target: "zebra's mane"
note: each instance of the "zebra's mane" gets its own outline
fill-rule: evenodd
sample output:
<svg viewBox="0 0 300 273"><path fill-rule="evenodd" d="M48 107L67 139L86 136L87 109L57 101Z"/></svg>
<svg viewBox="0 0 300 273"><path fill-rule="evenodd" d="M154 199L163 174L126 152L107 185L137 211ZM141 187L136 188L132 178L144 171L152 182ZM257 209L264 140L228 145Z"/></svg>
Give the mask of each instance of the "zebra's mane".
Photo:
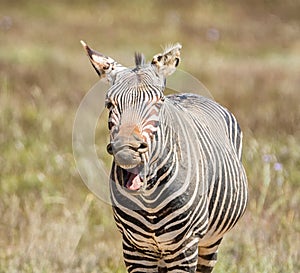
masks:
<svg viewBox="0 0 300 273"><path fill-rule="evenodd" d="M139 67L145 64L145 57L142 53L136 52L135 55L135 63L136 67Z"/></svg>
<svg viewBox="0 0 300 273"><path fill-rule="evenodd" d="M170 52L176 48L182 49L181 48L183 47L178 43L168 43L170 44L166 44L163 48L162 46L163 51L163 55L169 54Z"/></svg>

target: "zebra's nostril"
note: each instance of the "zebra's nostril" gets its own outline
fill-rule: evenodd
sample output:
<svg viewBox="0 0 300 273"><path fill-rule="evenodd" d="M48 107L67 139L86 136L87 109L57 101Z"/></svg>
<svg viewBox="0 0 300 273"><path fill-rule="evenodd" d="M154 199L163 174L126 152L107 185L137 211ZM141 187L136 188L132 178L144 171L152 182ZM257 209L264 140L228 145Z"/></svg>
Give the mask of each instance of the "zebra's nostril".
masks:
<svg viewBox="0 0 300 273"><path fill-rule="evenodd" d="M139 153L143 153L148 151L148 144L146 142L142 142L137 150Z"/></svg>
<svg viewBox="0 0 300 273"><path fill-rule="evenodd" d="M112 145L110 144L108 144L107 147L107 152L112 155L113 153L112 149Z"/></svg>
<svg viewBox="0 0 300 273"><path fill-rule="evenodd" d="M144 153L148 151L148 145L146 142L142 141L134 141L127 143L125 141L121 141L118 139L119 140L115 140L108 144L106 148L108 153L112 155L114 155L122 150L127 150L127 153L129 150L140 153Z"/></svg>

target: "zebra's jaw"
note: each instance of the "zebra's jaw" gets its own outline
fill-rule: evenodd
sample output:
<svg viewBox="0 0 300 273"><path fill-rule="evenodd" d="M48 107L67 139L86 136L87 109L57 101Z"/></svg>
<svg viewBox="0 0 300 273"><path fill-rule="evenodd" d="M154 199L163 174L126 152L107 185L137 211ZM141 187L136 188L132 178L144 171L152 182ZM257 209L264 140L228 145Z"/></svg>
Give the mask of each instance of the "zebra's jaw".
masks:
<svg viewBox="0 0 300 273"><path fill-rule="evenodd" d="M148 146L144 147L144 148L139 144L137 150L134 146L124 145L120 147L123 149L114 149L112 148L111 152L114 157L114 162L118 167L118 180L120 185L130 192L133 193L133 192L138 193L145 189L146 185L146 176L148 168L147 160L148 156ZM143 148L141 152L140 149Z"/></svg>

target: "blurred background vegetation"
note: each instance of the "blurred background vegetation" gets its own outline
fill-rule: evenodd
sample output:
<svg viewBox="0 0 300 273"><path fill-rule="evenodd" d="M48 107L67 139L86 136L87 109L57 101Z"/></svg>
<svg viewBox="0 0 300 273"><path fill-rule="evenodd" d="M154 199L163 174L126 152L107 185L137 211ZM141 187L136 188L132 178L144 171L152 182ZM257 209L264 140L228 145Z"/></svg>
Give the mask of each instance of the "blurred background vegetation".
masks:
<svg viewBox="0 0 300 273"><path fill-rule="evenodd" d="M133 52L138 51L144 52L149 59L166 44L177 41L183 44L181 68L195 76L208 88L216 100L228 108L236 115L244 132L244 163L248 174L250 197L247 213L234 230L227 235L221 248L216 272L300 272L299 260L300 230L299 214L300 198L299 184L300 176L300 16L300 2L295 0L213 1L124 1L78 1L0 0L0 273L13 272L125 272L122 260L120 236L115 227L109 206L94 197L86 188L77 172L72 153L72 127L76 111L82 98L98 79L78 42L83 39L96 49L112 57L127 66L133 65ZM105 123L97 136L97 148L102 152L107 135Z"/></svg>

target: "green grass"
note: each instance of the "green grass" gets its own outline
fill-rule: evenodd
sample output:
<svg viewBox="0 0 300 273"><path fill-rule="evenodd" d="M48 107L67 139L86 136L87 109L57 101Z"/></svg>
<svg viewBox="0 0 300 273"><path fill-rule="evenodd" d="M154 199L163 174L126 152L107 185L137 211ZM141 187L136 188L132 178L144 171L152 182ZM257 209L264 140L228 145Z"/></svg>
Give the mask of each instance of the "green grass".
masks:
<svg viewBox="0 0 300 273"><path fill-rule="evenodd" d="M129 66L133 65L133 52L142 50L149 59L161 50L160 46L170 42L179 42L183 43L181 69L189 72L201 80L211 92L216 100L230 109L237 117L244 131L244 161L249 181L249 204L245 216L225 238L220 250L216 272L283 272L292 273L300 271L300 232L299 210L300 200L299 184L300 178L300 122L299 93L300 49L299 4L293 1L286 1L284 5L279 1L230 2L192 1L187 2L161 1L97 1L49 2L32 1L0 1L0 225L0 273L30 272L102 272L124 273L121 249L121 238L114 225L110 207L91 194L84 185L77 171L72 152L72 126L80 101L98 79L78 42L83 38L93 47ZM97 133L97 152L107 161L108 157L104 153L107 137L105 123L101 120ZM211 28L219 31L219 40L210 39Z"/></svg>

